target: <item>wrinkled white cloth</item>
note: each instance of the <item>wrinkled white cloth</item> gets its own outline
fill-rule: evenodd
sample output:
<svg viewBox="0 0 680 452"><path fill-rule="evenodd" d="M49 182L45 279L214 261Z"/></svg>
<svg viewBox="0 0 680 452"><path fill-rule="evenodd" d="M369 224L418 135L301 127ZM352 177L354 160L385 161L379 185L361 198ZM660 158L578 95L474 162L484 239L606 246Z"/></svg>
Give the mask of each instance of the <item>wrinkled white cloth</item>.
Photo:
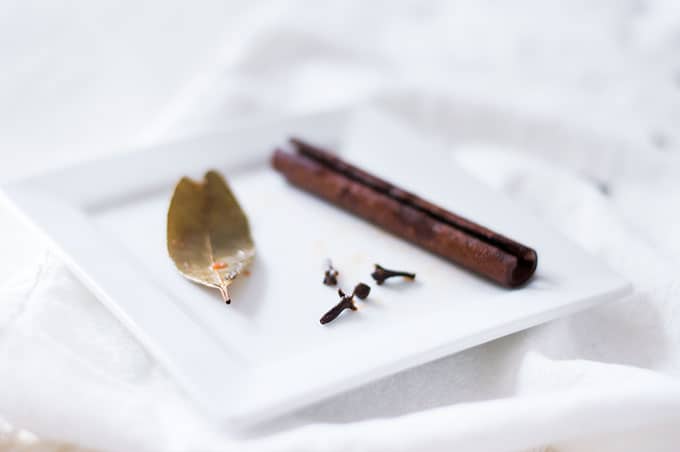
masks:
<svg viewBox="0 0 680 452"><path fill-rule="evenodd" d="M136 2L119 2L117 8L78 5L50 13L26 3L3 7L1 34L8 69L0 77L0 151L2 180L122 149L124 145L156 142L223 127L235 120L264 115L302 112L356 102L390 87L396 94L379 101L383 108L409 119L415 128L446 142L454 122L463 122L473 136L486 135L488 140L453 150L458 164L527 207L635 283L634 295L413 369L316 405L239 437L226 435L201 416L131 336L64 267L60 260L4 207L0 207L0 419L0 446L57 449L61 442L105 450L175 451L434 450L497 451L675 451L680 440L680 328L680 265L680 130L680 76L678 34L680 18L676 1L521 2L501 6L491 2L291 2L225 5L205 0L188 9L169 3L139 7ZM35 27L37 36L25 41L7 39ZM49 443L16 429L24 427Z"/></svg>

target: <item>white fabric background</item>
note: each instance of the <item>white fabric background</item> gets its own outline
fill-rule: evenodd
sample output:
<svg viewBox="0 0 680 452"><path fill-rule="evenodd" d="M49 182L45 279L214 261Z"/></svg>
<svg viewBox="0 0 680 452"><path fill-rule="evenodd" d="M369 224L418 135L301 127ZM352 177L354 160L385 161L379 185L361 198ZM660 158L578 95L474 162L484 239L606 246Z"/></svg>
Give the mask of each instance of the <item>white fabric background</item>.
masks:
<svg viewBox="0 0 680 452"><path fill-rule="evenodd" d="M4 181L49 168L120 151L127 147L223 127L232 120L278 113L293 113L355 102L388 87L403 94L384 102L386 108L409 118L422 130L447 140L447 123L464 115L471 124L498 138L499 143L456 150L456 159L473 173L537 212L571 239L598 256L636 283L632 297L490 343L387 379L304 410L242 438L227 437L203 419L127 332L4 207L0 207L0 400L0 446L53 449L65 442L105 450L408 450L520 451L678 450L680 414L680 356L678 320L680 301L680 212L680 9L674 0L610 2L517 1L513 2L275 2L271 3L171 2L53 3L33 1L0 4L0 177ZM38 442L18 428L26 428L51 442Z"/></svg>

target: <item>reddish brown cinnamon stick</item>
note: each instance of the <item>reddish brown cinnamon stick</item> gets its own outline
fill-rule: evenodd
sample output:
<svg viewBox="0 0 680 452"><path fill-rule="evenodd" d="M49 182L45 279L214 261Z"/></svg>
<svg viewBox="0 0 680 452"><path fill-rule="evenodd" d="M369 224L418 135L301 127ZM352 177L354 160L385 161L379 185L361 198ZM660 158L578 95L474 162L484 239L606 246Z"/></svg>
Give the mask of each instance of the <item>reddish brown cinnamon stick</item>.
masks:
<svg viewBox="0 0 680 452"><path fill-rule="evenodd" d="M297 152L293 154L277 149L272 158L272 166L282 173L291 183L367 220L394 234L500 284L507 287L517 287L528 281L535 271L537 264L537 255L534 250L444 209L344 161L330 152L296 139L290 140Z"/></svg>

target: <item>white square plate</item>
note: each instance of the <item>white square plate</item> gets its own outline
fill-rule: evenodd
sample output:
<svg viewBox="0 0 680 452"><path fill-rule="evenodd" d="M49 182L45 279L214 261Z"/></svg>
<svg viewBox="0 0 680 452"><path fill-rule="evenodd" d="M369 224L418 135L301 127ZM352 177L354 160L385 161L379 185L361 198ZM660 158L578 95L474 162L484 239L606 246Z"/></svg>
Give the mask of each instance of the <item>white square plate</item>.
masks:
<svg viewBox="0 0 680 452"><path fill-rule="evenodd" d="M4 193L28 221L49 237L78 276L118 316L200 405L226 425L245 425L264 420L375 379L587 307L629 291L628 283L527 213L467 175L451 162L448 151L407 132L407 127L371 113L356 115L346 110L257 124L219 135L206 136L147 149L62 170L4 186ZM272 149L293 135L336 149L347 158L458 213L535 248L540 256L537 274L529 285L516 291L497 287L288 185L267 163ZM250 276L240 278L232 287L232 305L224 305L217 291L197 286L178 275L167 255L165 244L165 214L174 184L183 174L198 177L213 167L226 175L249 218L258 253ZM324 261L330 257L341 272L340 282L349 291L358 281L370 282L373 262L417 272L417 282L375 285L368 301L360 303L360 312L347 312L328 326L320 326L319 317L338 300L334 290L321 284Z"/></svg>

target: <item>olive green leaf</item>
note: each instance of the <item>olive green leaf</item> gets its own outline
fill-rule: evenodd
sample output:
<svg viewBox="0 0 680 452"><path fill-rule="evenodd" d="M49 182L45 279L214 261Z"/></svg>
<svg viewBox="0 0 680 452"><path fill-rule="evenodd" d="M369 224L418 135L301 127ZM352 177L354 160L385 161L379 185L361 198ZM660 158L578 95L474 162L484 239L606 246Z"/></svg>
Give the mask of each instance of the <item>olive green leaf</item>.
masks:
<svg viewBox="0 0 680 452"><path fill-rule="evenodd" d="M197 182L185 177L180 180L174 191L167 217L167 247L169 254L180 273L190 280L219 290L225 302L230 303L228 287L239 274L244 271L254 258L255 250L247 218L225 180L217 171L209 171L202 182Z"/></svg>

